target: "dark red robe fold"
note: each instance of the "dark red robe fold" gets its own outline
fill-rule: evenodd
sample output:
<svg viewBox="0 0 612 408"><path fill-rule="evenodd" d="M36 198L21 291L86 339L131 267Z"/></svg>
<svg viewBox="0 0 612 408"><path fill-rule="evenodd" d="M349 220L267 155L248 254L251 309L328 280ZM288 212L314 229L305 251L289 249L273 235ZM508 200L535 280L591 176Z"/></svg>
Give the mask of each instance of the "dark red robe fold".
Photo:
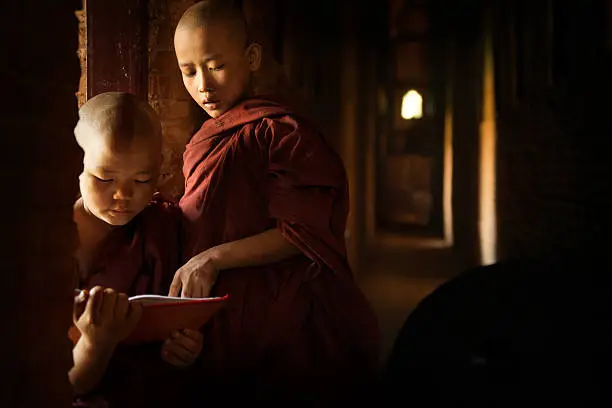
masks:
<svg viewBox="0 0 612 408"><path fill-rule="evenodd" d="M80 288L89 289L97 285L109 287L132 296L142 294L167 294L170 282L179 264L180 210L174 205L156 196L151 204L126 225L114 229L99 246L97 253L89 263L79 265L79 280ZM93 402L102 398L107 401L110 407L137 407L176 406L171 404L178 401L176 394L182 380L180 371L167 367L161 359L161 343L156 342L148 344L121 346L117 348L99 387L83 399L84 403L76 406L98 406Z"/></svg>
<svg viewBox="0 0 612 408"><path fill-rule="evenodd" d="M374 373L378 358L379 334L376 318L368 303L354 282L346 257L344 234L348 209L347 180L342 162L315 129L284 106L267 99L252 99L243 102L218 118L208 120L190 141L184 154L185 193L179 203L185 219L184 261L213 246L258 234L275 227L305 254L271 265L222 271L213 290L213 295L230 294L230 305L204 328L205 344L201 362L204 383L253 385L267 403L271 394L282 395L279 390L313 397L354 384ZM238 386L230 398L244 396Z"/></svg>

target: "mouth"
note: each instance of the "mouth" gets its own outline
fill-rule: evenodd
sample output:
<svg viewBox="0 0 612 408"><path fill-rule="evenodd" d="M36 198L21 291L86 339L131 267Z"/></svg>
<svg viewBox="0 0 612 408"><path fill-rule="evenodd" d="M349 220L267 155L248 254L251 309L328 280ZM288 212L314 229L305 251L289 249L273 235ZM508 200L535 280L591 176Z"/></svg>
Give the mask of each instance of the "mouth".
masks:
<svg viewBox="0 0 612 408"><path fill-rule="evenodd" d="M205 100L201 102L205 109L214 110L219 109L221 105L221 101L219 100Z"/></svg>
<svg viewBox="0 0 612 408"><path fill-rule="evenodd" d="M131 210L127 209L112 209L110 210L109 210L111 214L116 215L122 215L131 214L132 212Z"/></svg>

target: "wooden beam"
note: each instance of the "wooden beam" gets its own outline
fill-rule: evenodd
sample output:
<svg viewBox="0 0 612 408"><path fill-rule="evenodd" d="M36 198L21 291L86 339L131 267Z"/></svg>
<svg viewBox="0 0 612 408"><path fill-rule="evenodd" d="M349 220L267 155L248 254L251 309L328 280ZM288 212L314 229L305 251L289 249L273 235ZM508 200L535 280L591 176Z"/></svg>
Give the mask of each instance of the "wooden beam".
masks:
<svg viewBox="0 0 612 408"><path fill-rule="evenodd" d="M100 93L111 91L121 91L133 93L146 100L148 91L148 31L147 0L87 0L87 95L88 99Z"/></svg>

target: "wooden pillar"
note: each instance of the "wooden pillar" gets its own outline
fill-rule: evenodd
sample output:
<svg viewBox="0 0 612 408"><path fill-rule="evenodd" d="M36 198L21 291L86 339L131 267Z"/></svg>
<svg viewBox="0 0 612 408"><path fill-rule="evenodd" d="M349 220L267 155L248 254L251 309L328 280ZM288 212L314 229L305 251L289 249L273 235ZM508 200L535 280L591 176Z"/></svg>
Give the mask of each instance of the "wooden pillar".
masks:
<svg viewBox="0 0 612 408"><path fill-rule="evenodd" d="M147 0L87 0L87 97L90 98L100 93L111 91L123 91L135 94L143 99L147 99L148 67L148 31Z"/></svg>

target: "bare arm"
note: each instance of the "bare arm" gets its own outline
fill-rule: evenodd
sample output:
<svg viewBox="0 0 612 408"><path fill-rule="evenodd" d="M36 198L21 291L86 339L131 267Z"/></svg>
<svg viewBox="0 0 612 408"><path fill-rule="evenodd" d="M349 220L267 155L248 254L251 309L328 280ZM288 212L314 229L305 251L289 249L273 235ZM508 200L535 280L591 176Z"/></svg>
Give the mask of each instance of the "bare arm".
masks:
<svg viewBox="0 0 612 408"><path fill-rule="evenodd" d="M75 395L81 395L90 391L98 385L104 374L113 353L113 347L96 347L88 342L82 335L73 349L74 366L69 372L69 379L72 384Z"/></svg>
<svg viewBox="0 0 612 408"><path fill-rule="evenodd" d="M274 228L259 234L239 240L220 245L209 250L209 255L213 260L219 270L262 265L268 264L280 261L300 253L300 250L284 238L278 229Z"/></svg>
<svg viewBox="0 0 612 408"><path fill-rule="evenodd" d="M284 238L278 229L275 228L256 235L217 246L202 252L192 258L175 273L169 292L169 296L198 297L209 296L212 287L217 278L219 272L226 269L265 265L280 261L300 253L300 250Z"/></svg>

